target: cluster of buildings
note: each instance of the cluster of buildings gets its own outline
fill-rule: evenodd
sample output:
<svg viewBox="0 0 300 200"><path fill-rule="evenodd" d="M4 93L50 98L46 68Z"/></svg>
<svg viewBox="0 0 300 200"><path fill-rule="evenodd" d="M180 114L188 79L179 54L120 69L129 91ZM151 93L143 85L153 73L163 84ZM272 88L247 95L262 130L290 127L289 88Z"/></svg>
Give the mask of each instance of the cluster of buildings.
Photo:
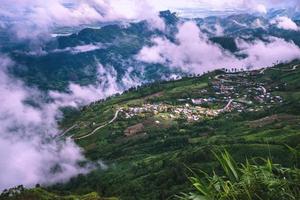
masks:
<svg viewBox="0 0 300 200"><path fill-rule="evenodd" d="M185 119L189 121L197 121L205 117L214 117L218 115L223 111L221 110L217 110L206 108L205 108L198 106L191 106L191 105L187 103L183 105L174 106L166 104L145 104L140 107L130 107L122 110L125 115L126 118L129 118L143 114L150 114L154 115L165 114L170 118L173 119L177 119L181 118Z"/></svg>
<svg viewBox="0 0 300 200"><path fill-rule="evenodd" d="M235 102L232 105L234 109L240 112L244 110L246 111L253 110L257 110L250 107L257 105L264 105L269 104L282 103L283 101L282 97L278 96L274 96L268 92L263 83L257 82L257 80L252 80L248 77L246 73L235 73L233 74L225 74L221 76L217 76L212 82L212 86L214 91L215 91L216 99L220 100L222 99L226 101L233 98Z"/></svg>
<svg viewBox="0 0 300 200"><path fill-rule="evenodd" d="M205 105L213 105L217 103L226 104L224 103L232 101L230 105L227 107L227 111L235 110L239 112L248 112L257 111L264 108L265 106L269 107L273 104L281 103L283 102L283 98L279 96L274 96L265 88L264 84L260 82L256 79L252 79L251 76L256 75L257 72L248 72L255 74L239 73L229 73L215 76L215 77L210 79L211 81L211 89L203 91L202 95L203 97L188 100L193 104L202 106Z"/></svg>
<svg viewBox="0 0 300 200"><path fill-rule="evenodd" d="M189 121L197 121L205 117L213 117L217 116L221 113L233 111L234 110L238 112L248 112L257 111L264 108L266 105L269 106L276 103L282 103L283 99L279 96L274 96L265 88L263 83L256 82L257 80L249 78L248 73L227 73L210 78L210 87L199 91L202 97L198 98L176 99L181 104L176 106L161 103L155 104L144 104L139 107L130 107L123 110L126 118L129 118L143 114L149 113L155 115L163 114L173 119L178 119L183 118ZM219 109L212 109L212 107L219 107Z"/></svg>
<svg viewBox="0 0 300 200"><path fill-rule="evenodd" d="M228 112L235 110L238 112L246 112L257 111L261 109L266 105L274 103L283 102L283 99L279 96L272 96L267 90L262 83L257 83L257 79L252 81L243 73L230 73L216 76L211 82L211 87L200 91L202 98L196 98L178 99L181 105L175 106L161 103L157 104L144 104L139 107L130 107L122 111L127 119L136 116L147 113L154 115L164 114L164 116L167 116L172 119L178 119L183 118L189 121L197 121L205 117L214 117L224 112ZM224 108L216 109L207 108L207 105L224 105Z"/></svg>

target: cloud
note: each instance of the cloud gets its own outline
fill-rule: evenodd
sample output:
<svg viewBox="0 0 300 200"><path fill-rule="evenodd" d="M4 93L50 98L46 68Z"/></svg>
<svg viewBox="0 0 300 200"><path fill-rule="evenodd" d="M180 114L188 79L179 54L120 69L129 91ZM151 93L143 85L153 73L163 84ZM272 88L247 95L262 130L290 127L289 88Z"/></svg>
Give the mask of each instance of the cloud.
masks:
<svg viewBox="0 0 300 200"><path fill-rule="evenodd" d="M216 23L212 26L207 24L204 24L200 26L201 30L206 31L213 35L214 36L224 36L225 34L224 35L224 30L222 26L221 27L220 23L216 22L218 23Z"/></svg>
<svg viewBox="0 0 300 200"><path fill-rule="evenodd" d="M177 0L167 0L163 1L157 0L87 0L53 0L49 1L39 0L2 0L0 10L0 26L10 30L19 38L24 39L35 39L44 40L50 38L51 31L55 28L60 27L68 27L91 24L101 22L108 22L122 20L147 20L152 28L157 28L164 31L165 25L163 20L158 17L158 11L169 9L183 13L192 11L189 9L198 10L202 13L220 12L228 11L235 12L246 12L250 11L255 12L266 13L269 8L291 7L300 7L297 0L280 1L274 0L226 0L222 1L218 0L191 0L187 1Z"/></svg>
<svg viewBox="0 0 300 200"><path fill-rule="evenodd" d="M268 26L264 24L260 19L257 19L254 21L253 22L251 25L251 27L255 29L258 28L266 29L267 27Z"/></svg>
<svg viewBox="0 0 300 200"><path fill-rule="evenodd" d="M56 121L59 116L58 105L55 103L43 103L41 99L42 94L40 92L25 86L19 81L9 76L6 72L8 68L13 66L14 63L6 56L0 56L0 64L1 68L0 73L0 144L0 190L17 185L22 184L28 186L32 186L37 183L46 184L67 180L71 177L81 173L86 173L92 168L80 167L78 162L85 161L80 148L76 146L74 142L70 140L63 141L53 140L53 136L59 134ZM38 106L31 106L28 101L35 101Z"/></svg>
<svg viewBox="0 0 300 200"><path fill-rule="evenodd" d="M64 49L56 49L52 51L51 50L51 54L53 52L69 52L73 54L83 53L93 51L100 49L104 49L105 48L104 45L103 45L99 43L100 44L93 44L81 45L73 47L68 47ZM36 52L32 52L33 55ZM47 53L46 51L45 53Z"/></svg>
<svg viewBox="0 0 300 200"><path fill-rule="evenodd" d="M271 66L278 61L283 62L289 61L300 57L300 50L294 43L288 42L282 39L273 37L267 38L268 42L264 42L259 40L252 42L246 42L241 39L237 40L237 45L240 50L239 54L248 56L245 58L241 58L236 56L220 47L220 46L210 42L206 35L200 31L196 24L190 21L179 25L175 43L165 38L157 37L152 39L153 45L143 47L142 49L136 57L136 59L147 63L160 63L168 66L180 68L187 72L191 72L200 73L220 68L241 68L250 67L255 68Z"/></svg>
<svg viewBox="0 0 300 200"><path fill-rule="evenodd" d="M258 68L272 66L278 62L288 62L300 58L300 50L298 46L291 42L287 42L283 39L274 37L268 37L269 42L265 42L258 40L248 43L240 39L237 44L240 50L240 53L247 55L247 58L241 60L243 66L250 67Z"/></svg>
<svg viewBox="0 0 300 200"><path fill-rule="evenodd" d="M158 13L154 11L147 1L129 0L88 0L84 1L78 0L53 0L49 1L39 0L1 0L0 15L1 26L8 28L20 39L43 39L46 35L50 35L52 29L60 27L69 27L87 24L120 20L131 20L136 19L145 20L149 20L149 24L154 28L163 29L164 25L163 21L158 17Z"/></svg>
<svg viewBox="0 0 300 200"><path fill-rule="evenodd" d="M176 37L177 43L173 43L167 39L158 37L153 39L154 46L148 46L143 48L137 56L137 59L145 62L152 63L161 63L175 67L179 67L186 71L192 70L195 72L202 72L216 68L233 64L237 61L233 55L226 51L222 49L217 45L210 42L206 36L199 29L195 23L191 22L186 22L178 27L179 31Z"/></svg>
<svg viewBox="0 0 300 200"><path fill-rule="evenodd" d="M276 24L278 28L287 30L291 30L298 31L300 30L296 23L293 20L286 16L280 16L282 17L278 17L271 21L272 24Z"/></svg>
<svg viewBox="0 0 300 200"><path fill-rule="evenodd" d="M121 80L117 80L118 75L116 71L113 67L107 66L109 67L104 67L100 62L96 61L96 64L98 68L98 72L97 76L98 82L94 85L85 86L81 86L77 84L71 83L69 87L69 93L65 93L53 91L52 90L49 94L52 99L54 99L56 104L61 107L66 106L71 106L76 107L89 104L90 103L96 101L100 99L104 99L108 97L117 93L121 93L125 90L130 88L141 84L141 80L131 75L132 70L133 69L129 67L125 74L123 75Z"/></svg>
<svg viewBox="0 0 300 200"><path fill-rule="evenodd" d="M9 57L1 55L0 58L0 95L0 137L0 190L22 184L26 186L33 186L38 183L43 184L50 184L58 182L66 181L70 178L79 174L87 173L99 164L87 161L83 155L81 150L71 139L61 140L54 139L60 132L57 126L57 120L61 118L60 107L69 106L78 107L110 96L117 93L120 93L129 88L140 84L141 80L132 75L134 69L129 66L125 74L118 76L117 72L113 67L109 66L104 67L99 61L95 62L98 67L97 82L95 85L83 86L71 83L69 87L69 93L63 93L52 91L49 92L49 96L54 101L48 102L44 102L44 94L35 89L27 87L21 82L12 77L8 74L9 68L14 67L14 63ZM82 168L78 163L86 160L87 165ZM90 47L80 47L80 51L90 50ZM34 102L34 106L29 102ZM100 167L104 165L100 163Z"/></svg>
<svg viewBox="0 0 300 200"><path fill-rule="evenodd" d="M261 4L257 4L254 8L254 10L260 13L266 14L267 13L267 9L265 5Z"/></svg>

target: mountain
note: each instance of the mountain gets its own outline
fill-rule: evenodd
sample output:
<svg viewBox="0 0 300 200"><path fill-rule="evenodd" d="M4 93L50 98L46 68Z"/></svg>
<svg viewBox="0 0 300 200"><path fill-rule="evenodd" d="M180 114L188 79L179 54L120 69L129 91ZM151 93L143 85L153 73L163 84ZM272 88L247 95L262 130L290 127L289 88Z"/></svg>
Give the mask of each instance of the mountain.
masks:
<svg viewBox="0 0 300 200"><path fill-rule="evenodd" d="M122 199L166 199L176 194L180 191L190 191L190 186L186 176L188 168L209 171L217 166L211 151L226 148L238 162L243 162L247 158L260 157L265 158L270 157L274 162L287 166L293 166L292 157L286 145L299 150L299 131L300 115L299 111L300 71L300 62L296 61L291 63L254 71L238 71L234 68L229 72L218 70L199 77L187 77L179 80L159 82L137 88L133 88L120 95L114 96L104 101L95 102L88 106L83 107L80 112L65 118L60 125L62 130L67 130L62 137L72 137L84 150L86 156L90 159L95 161L102 160L109 167L105 170L96 170L87 175L74 178L67 184L57 184L50 189L57 191L71 191L76 193L82 191L95 191L104 196L118 196Z"/></svg>
<svg viewBox="0 0 300 200"><path fill-rule="evenodd" d="M139 64L130 57L138 53L141 48L146 44L150 42L150 38L156 34L160 34L155 31L149 30L145 22L132 24L127 27L123 27L119 25L111 25L105 26L99 29L93 29L89 28L81 30L79 33L75 33L69 36L63 36L55 38L42 49L40 54L32 54L26 51L10 51L10 56L14 59L17 64L12 73L16 76L22 79L27 83L31 85L36 86L43 90L65 90L69 83L72 82L82 85L94 84L97 79L97 74L98 62L105 66L112 66L117 73L119 79L121 79L128 69L128 66L136 66ZM151 74L151 69L158 67L153 65L149 67L149 71L145 73L148 80L157 79L162 69L157 69L157 74ZM140 72L135 67L133 73L137 73L142 77L141 70Z"/></svg>
<svg viewBox="0 0 300 200"><path fill-rule="evenodd" d="M109 71L113 71L117 77L117 83L126 88L121 81L126 75L135 79L139 79L143 83L153 82L161 79L161 73L167 79L174 75L185 75L182 71L157 64L149 64L143 63L135 59L136 54L145 46L153 44L152 38L157 37L164 37L174 41L177 31L177 25L186 20L169 11L162 11L159 16L166 22L167 29L163 32L157 29L153 29L146 21L127 23L103 24L98 28L87 28L69 35L54 37L41 43L30 42L26 41L20 42L17 41L3 30L3 39L0 45L1 52L10 56L15 63L15 67L11 69L11 74L18 78L22 79L27 85L36 87L44 91L55 90L62 91L66 91L70 82L84 86L98 83L97 71L100 63ZM261 40L265 41L270 36L282 38L288 41L292 41L300 47L300 41L297 31L280 29L275 25L271 23L269 18L250 14L237 14L224 17L217 16L193 19L197 23L201 30L209 36L210 41L219 45L223 48L234 53L239 50L235 41L239 38L249 41Z"/></svg>
<svg viewBox="0 0 300 200"><path fill-rule="evenodd" d="M285 9L270 9L267 14L266 17L270 19L272 19L279 16L287 16L292 19L295 20L300 20L300 12L298 8L287 8Z"/></svg>
<svg viewBox="0 0 300 200"><path fill-rule="evenodd" d="M292 41L298 46L300 46L299 33L298 31L292 30L281 29L275 24L271 21L278 15L273 14L276 16L264 16L249 14L238 14L232 15L225 17L206 17L208 18L195 19L197 22L201 30L206 33L212 38L217 37L222 39L223 43L221 43L221 46L225 47L223 44L228 44L232 43L232 40L236 40L237 38L241 38L247 41L264 40L269 37L273 37L282 38L287 41ZM230 45L230 47L226 47L227 50L234 52L237 50L236 45ZM218 29L222 30L221 31L221 35L217 35ZM296 24L297 22L296 18L292 18ZM275 13L279 12L277 9ZM288 15L282 15L285 16L290 16Z"/></svg>

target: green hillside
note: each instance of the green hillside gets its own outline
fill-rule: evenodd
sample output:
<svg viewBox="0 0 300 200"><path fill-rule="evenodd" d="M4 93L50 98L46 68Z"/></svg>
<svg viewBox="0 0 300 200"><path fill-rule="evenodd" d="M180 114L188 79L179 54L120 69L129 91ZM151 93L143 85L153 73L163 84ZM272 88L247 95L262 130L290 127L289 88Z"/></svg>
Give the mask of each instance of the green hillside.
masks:
<svg viewBox="0 0 300 200"><path fill-rule="evenodd" d="M0 197L1 200L119 200L116 198L101 198L97 193L93 192L83 195L70 195L72 194L66 195L61 195L51 192L49 192L43 188L37 187L33 189L25 189L21 184L20 186L6 190L4 190Z"/></svg>
<svg viewBox="0 0 300 200"><path fill-rule="evenodd" d="M293 160L286 144L300 151L300 69L297 61L286 65L280 65L264 70L245 72L232 72L216 71L197 77L190 77L168 82L160 82L130 90L121 95L117 95L104 101L96 102L83 108L79 113L75 113L62 121L61 128L66 131L62 137L72 137L85 151L86 156L92 160L103 160L109 169L95 171L86 176L80 176L71 180L68 184L54 186L53 189L77 192L87 192L96 191L105 196L118 196L124 199L167 199L181 191L190 191L190 187L187 178L187 167L209 171L217 165L216 160L210 151L222 148L226 148L238 162L243 162L246 158L261 157L270 159L284 166L293 166Z"/></svg>
<svg viewBox="0 0 300 200"><path fill-rule="evenodd" d="M245 163L247 159L268 158L281 166L280 171L288 169L296 176L292 178L299 190L299 167L298 159L300 148L300 69L299 61L288 64L282 64L271 68L254 71L220 70L214 71L201 76L186 77L178 80L159 82L130 89L122 94L111 97L104 101L95 102L75 112L69 111L64 120L59 123L63 133L56 140L72 137L83 149L87 158L96 162L102 161L99 168L86 175L80 175L72 179L67 183L54 185L46 189L36 188L15 193L12 197L2 196L3 199L64 199L98 199L115 196L122 200L143 199L177 199L176 195L184 193L189 194L193 189L188 178L192 171L202 170L210 174L213 170L222 175L222 169L213 152L226 149L237 163ZM248 164L255 173L264 174L266 168ZM241 177L254 177L250 174L244 174L244 168L240 167ZM281 182L279 175L274 173L274 180ZM289 147L294 149L299 153L292 154ZM257 182L251 182L251 188ZM240 181L233 184L239 185ZM263 184L260 189L265 189ZM199 182L201 179L193 179ZM271 184L273 179L269 179Z"/></svg>

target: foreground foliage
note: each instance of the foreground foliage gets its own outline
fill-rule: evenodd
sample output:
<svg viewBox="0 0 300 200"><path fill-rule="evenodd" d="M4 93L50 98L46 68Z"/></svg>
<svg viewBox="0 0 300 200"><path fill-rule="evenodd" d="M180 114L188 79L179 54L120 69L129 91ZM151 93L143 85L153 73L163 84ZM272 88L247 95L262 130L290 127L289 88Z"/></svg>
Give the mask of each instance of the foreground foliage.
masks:
<svg viewBox="0 0 300 200"><path fill-rule="evenodd" d="M215 154L216 157L222 167L223 175L219 175L215 172L211 175L204 172L201 172L204 177L199 177L196 175L189 178L195 190L195 192L187 194L183 194L177 198L183 200L295 200L300 199L300 170L297 168L286 168L273 163L270 159L259 159L259 160L264 162L261 164L256 164L257 159L254 159L243 164L237 164L235 161L227 151L219 155Z"/></svg>

